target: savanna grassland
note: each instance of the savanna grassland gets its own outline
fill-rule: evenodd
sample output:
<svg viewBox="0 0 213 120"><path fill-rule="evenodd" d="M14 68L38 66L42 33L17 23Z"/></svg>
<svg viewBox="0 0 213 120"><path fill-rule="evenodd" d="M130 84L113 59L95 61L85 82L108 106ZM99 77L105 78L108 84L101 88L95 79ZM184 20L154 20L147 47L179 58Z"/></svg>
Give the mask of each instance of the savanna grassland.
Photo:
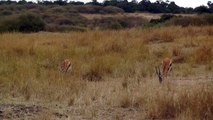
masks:
<svg viewBox="0 0 213 120"><path fill-rule="evenodd" d="M122 30L89 31L83 32L54 33L44 32L23 34L25 33L0 33L0 97L1 107L0 118L15 119L27 118L32 119L97 119L101 120L110 119L116 119L120 120L127 119L185 119L189 120L200 119L213 119L213 39L213 26L201 26L197 27L191 26L185 27L173 26L167 27L158 27L143 29L138 28ZM160 85L154 67L160 65L162 59L166 57L179 57L174 63L173 69ZM59 71L59 64L65 59L70 59L73 64L73 70L65 75ZM22 108L20 105L29 106L27 110L34 114L30 116L28 112L18 111L15 109Z"/></svg>

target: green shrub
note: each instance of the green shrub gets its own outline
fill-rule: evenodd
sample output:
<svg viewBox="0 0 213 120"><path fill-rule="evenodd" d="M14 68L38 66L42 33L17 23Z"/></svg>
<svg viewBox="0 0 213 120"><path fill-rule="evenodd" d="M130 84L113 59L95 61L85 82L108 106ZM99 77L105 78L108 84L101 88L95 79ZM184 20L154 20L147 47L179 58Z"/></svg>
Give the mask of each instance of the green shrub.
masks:
<svg viewBox="0 0 213 120"><path fill-rule="evenodd" d="M0 21L0 32L5 32L14 31L18 31L17 21L17 17L15 14L14 16L2 17L2 19Z"/></svg>
<svg viewBox="0 0 213 120"><path fill-rule="evenodd" d="M213 14L206 14L202 15L202 16L204 20L205 20L207 24L212 25L213 23Z"/></svg>
<svg viewBox="0 0 213 120"><path fill-rule="evenodd" d="M91 23L93 27L97 27L97 26L101 28L102 29L115 29L130 28L143 25L144 24L148 22L148 21L140 17L105 17L101 18L98 18L94 19Z"/></svg>
<svg viewBox="0 0 213 120"><path fill-rule="evenodd" d="M49 12L54 14L59 13L65 13L66 11L67 10L63 7L59 6L60 7L55 7L51 8L48 10Z"/></svg>
<svg viewBox="0 0 213 120"><path fill-rule="evenodd" d="M170 25L179 25L185 27L190 25L193 26L197 26L208 25L212 25L213 23L213 14L204 14L196 16L189 17L191 16L183 17L176 17L172 19L167 23Z"/></svg>
<svg viewBox="0 0 213 120"><path fill-rule="evenodd" d="M43 20L39 17L33 14L29 13L25 14L17 15L13 15L8 17L4 17L0 22L0 32L9 32L13 31L26 32L36 32L44 30L45 26L45 24Z"/></svg>
<svg viewBox="0 0 213 120"><path fill-rule="evenodd" d="M76 6L74 7L78 12L83 13L91 13L89 14L99 13L99 12L101 9L101 7L99 6L85 5L83 6Z"/></svg>
<svg viewBox="0 0 213 120"><path fill-rule="evenodd" d="M72 21L68 18L62 17L61 18L57 18L55 21L56 24L61 25L73 25Z"/></svg>
<svg viewBox="0 0 213 120"><path fill-rule="evenodd" d="M118 22L113 22L109 28L114 29L121 29L122 27L120 23Z"/></svg>
<svg viewBox="0 0 213 120"><path fill-rule="evenodd" d="M83 32L87 30L85 27L74 26L66 25L59 25L61 26L53 24L50 24L46 26L45 30L51 32L58 32L56 31L60 32L64 32L73 31Z"/></svg>
<svg viewBox="0 0 213 120"><path fill-rule="evenodd" d="M206 23L204 19L200 17L178 17L180 18L171 19L173 20L169 21L169 24L174 25L179 25L185 27L190 25L195 26L199 26L207 24Z"/></svg>
<svg viewBox="0 0 213 120"><path fill-rule="evenodd" d="M113 6L107 6L103 8L100 12L104 14L111 13L115 14L118 13L124 13L124 10L120 8Z"/></svg>
<svg viewBox="0 0 213 120"><path fill-rule="evenodd" d="M0 15L4 15L2 16L6 15L4 16L8 15L11 15L12 13L12 11L8 10L5 10L1 11Z"/></svg>
<svg viewBox="0 0 213 120"><path fill-rule="evenodd" d="M163 15L162 15L160 19L152 19L151 18L150 23L152 23L156 24L165 22L175 17L175 15L165 14Z"/></svg>
<svg viewBox="0 0 213 120"><path fill-rule="evenodd" d="M43 20L39 17L33 14L22 14L24 15L20 15L18 18L19 22L18 20L19 31L22 32L36 32L44 30L45 26L45 24Z"/></svg>

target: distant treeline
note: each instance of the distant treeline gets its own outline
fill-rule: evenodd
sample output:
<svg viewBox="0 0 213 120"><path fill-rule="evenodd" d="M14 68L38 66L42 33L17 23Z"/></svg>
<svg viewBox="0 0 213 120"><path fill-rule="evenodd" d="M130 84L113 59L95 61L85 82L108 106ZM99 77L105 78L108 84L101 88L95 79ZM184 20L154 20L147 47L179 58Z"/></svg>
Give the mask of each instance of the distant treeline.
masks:
<svg viewBox="0 0 213 120"><path fill-rule="evenodd" d="M202 6L204 5L194 8L186 8L176 5L176 3L168 0L164 1L162 0L158 0L155 2L151 2L148 0L143 0L139 2L135 1L137 0L131 0L133 1L129 2L126 0L106 0L102 3L97 2L97 0L93 0L90 2L86 3L77 1L78 2L72 1L68 2L67 0L58 0L54 1L42 0L38 0L37 3L31 2L33 1L28 1L28 2L24 0L19 1L15 1L7 0L8 1L2 0L4 1L0 1L0 5L7 4L22 4L20 5L27 4L36 4L49 6L50 5L60 5L64 6L69 5L79 5L83 6L85 5L104 6L102 7L110 6L114 6L120 8L124 10L124 12L135 12L137 11L155 13L213 13L213 3L210 1L208 1L207 6Z"/></svg>
<svg viewBox="0 0 213 120"><path fill-rule="evenodd" d="M141 27L145 28L147 27L171 25L186 26L192 25L193 26L213 25L212 3L208 1L208 6L201 6L194 9L192 8L185 8L177 6L174 2L168 2L159 1L152 3L148 0L144 0L138 3L135 1L130 2L126 1L119 1L113 0L109 1L105 1L102 3L98 3L97 1L93 1L89 3L78 2L56 1L39 1L36 3L23 1L11 1L0 1L0 32L33 32L44 31L55 32L78 31L82 31L98 29L100 30L111 29L123 29L137 27ZM145 12L160 13L165 13L158 19L149 19L145 17L135 15L131 16L125 15L125 12L141 12ZM85 16L85 14L81 14L79 13L98 14L115 14L122 13L118 15L103 16L99 17L90 18ZM180 15L168 14L169 13L211 13L209 14L201 14L189 16L187 14L185 17Z"/></svg>

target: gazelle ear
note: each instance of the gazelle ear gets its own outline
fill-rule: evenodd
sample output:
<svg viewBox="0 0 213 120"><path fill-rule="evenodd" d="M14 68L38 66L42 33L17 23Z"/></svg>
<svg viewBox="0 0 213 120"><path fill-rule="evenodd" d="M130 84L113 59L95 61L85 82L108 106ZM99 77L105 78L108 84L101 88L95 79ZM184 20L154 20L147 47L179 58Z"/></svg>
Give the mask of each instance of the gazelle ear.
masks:
<svg viewBox="0 0 213 120"><path fill-rule="evenodd" d="M161 72L159 67L156 67L156 71L157 75L161 75Z"/></svg>
<svg viewBox="0 0 213 120"><path fill-rule="evenodd" d="M170 63L168 69L168 71L171 71L172 69L172 63Z"/></svg>
<svg viewBox="0 0 213 120"><path fill-rule="evenodd" d="M157 67L155 67L156 74L159 75L159 73Z"/></svg>
<svg viewBox="0 0 213 120"><path fill-rule="evenodd" d="M171 71L173 63L173 59L171 59L168 67L168 71Z"/></svg>
<svg viewBox="0 0 213 120"><path fill-rule="evenodd" d="M160 84L161 83L163 79L161 73L160 68L159 67L155 67L157 76L158 76L159 80Z"/></svg>

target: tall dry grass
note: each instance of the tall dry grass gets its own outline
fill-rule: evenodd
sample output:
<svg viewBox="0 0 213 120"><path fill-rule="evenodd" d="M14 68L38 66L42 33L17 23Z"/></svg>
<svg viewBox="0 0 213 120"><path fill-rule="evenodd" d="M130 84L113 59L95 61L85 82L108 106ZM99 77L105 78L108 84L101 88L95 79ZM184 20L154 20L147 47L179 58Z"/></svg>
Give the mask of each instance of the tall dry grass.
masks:
<svg viewBox="0 0 213 120"><path fill-rule="evenodd" d="M104 106L118 106L124 108L130 107L142 109L141 118L146 118L153 119L157 118L168 119L173 118L182 119L186 118L197 119L212 119L213 110L212 83L198 84L194 81L185 84L185 81L177 81L172 78L179 77L196 77L208 75L212 75L212 51L211 46L213 46L211 30L213 31L212 26L198 27L172 27L144 29L134 29L114 31L90 31L81 33L77 32L65 33L47 33L43 32L39 33L24 34L20 33L8 33L0 34L0 98L5 99L13 98L28 101L40 100L39 101L52 103L57 102L71 106L76 105L83 106L92 106L96 104ZM154 67L160 64L163 57L181 56L182 60L174 64L174 66L169 78L161 86L158 82L155 74ZM73 63L73 72L63 75L59 70L59 63L66 58L71 59ZM98 82L90 82L92 81L100 81Z"/></svg>

